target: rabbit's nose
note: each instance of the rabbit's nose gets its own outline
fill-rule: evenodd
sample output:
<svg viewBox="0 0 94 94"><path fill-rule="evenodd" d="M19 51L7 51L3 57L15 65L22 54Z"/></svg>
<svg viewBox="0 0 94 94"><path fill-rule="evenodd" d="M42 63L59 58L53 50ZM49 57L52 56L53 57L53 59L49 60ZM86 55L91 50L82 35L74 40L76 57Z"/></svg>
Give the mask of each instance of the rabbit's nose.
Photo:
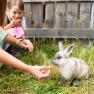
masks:
<svg viewBox="0 0 94 94"><path fill-rule="evenodd" d="M55 58L54 56L51 60L51 63L54 63Z"/></svg>

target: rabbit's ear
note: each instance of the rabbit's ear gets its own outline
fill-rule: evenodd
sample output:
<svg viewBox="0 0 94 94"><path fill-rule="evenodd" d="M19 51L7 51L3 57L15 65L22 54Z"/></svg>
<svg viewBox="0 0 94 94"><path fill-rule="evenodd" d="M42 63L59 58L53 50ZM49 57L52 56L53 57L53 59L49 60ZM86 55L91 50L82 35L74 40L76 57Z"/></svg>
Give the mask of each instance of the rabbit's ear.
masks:
<svg viewBox="0 0 94 94"><path fill-rule="evenodd" d="M68 46L64 51L68 56L71 54L75 46L75 44L72 44Z"/></svg>
<svg viewBox="0 0 94 94"><path fill-rule="evenodd" d="M64 49L64 48L61 41L60 40L58 44L59 47L59 51L63 51Z"/></svg>

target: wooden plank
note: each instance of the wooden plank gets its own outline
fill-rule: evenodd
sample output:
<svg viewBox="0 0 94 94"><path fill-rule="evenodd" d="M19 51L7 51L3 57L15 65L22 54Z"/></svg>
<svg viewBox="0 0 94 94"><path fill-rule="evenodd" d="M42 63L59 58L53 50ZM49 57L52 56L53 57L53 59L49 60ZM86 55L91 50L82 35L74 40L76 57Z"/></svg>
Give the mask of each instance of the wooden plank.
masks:
<svg viewBox="0 0 94 94"><path fill-rule="evenodd" d="M53 27L54 23L54 7L53 3L46 3L45 6L45 16L44 14L45 17L43 25L43 28L53 28L54 26Z"/></svg>
<svg viewBox="0 0 94 94"><path fill-rule="evenodd" d="M22 0L25 2L52 2L57 1L55 2L67 1L77 1L88 2L92 1L93 3L94 0Z"/></svg>
<svg viewBox="0 0 94 94"><path fill-rule="evenodd" d="M90 13L91 7L91 3L87 3L83 2L82 4L81 2L80 9L80 24L81 28L89 28L90 26Z"/></svg>
<svg viewBox="0 0 94 94"><path fill-rule="evenodd" d="M68 8L67 21L67 27L70 28L77 27L77 16L78 12L77 14L78 10L78 3L76 2L69 2L68 4Z"/></svg>
<svg viewBox="0 0 94 94"><path fill-rule="evenodd" d="M28 28L31 28L32 26L32 8L31 3L25 3L24 6L24 13L26 20L26 24Z"/></svg>
<svg viewBox="0 0 94 94"><path fill-rule="evenodd" d="M91 8L91 19L90 24L90 28L94 28L94 3L92 3Z"/></svg>
<svg viewBox="0 0 94 94"><path fill-rule="evenodd" d="M43 11L42 7L43 9L42 4L38 3L34 3L32 7L33 15L34 25L33 23L33 28L42 28L43 16Z"/></svg>
<svg viewBox="0 0 94 94"><path fill-rule="evenodd" d="M56 29L50 28L42 29L44 28L38 29L37 28L35 29L28 28L27 30L27 34L28 38L34 38L32 37L37 38L88 38L93 39L94 37L94 30L93 29L85 28L77 29L79 28L60 28Z"/></svg>
<svg viewBox="0 0 94 94"><path fill-rule="evenodd" d="M65 3L56 3L55 5L55 9L53 10L55 10L54 23L54 28L64 28L66 19L65 18Z"/></svg>

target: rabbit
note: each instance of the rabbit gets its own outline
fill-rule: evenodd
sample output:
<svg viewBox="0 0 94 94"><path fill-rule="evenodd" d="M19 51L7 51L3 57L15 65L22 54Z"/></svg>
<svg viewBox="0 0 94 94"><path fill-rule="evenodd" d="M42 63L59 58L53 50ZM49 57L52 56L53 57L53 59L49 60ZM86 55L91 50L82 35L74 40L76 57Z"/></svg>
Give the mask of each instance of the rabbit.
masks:
<svg viewBox="0 0 94 94"><path fill-rule="evenodd" d="M62 42L59 42L59 52L57 52L53 58L52 57L51 63L57 66L59 70L59 72L61 76L61 78L65 79L63 80L67 82L67 84L71 84L72 83L74 79L84 79L89 77L90 71L88 66L85 62L85 61L79 58L69 58L69 56L72 52L75 46L75 44L72 44L68 46L68 47L64 49L63 44L62 46Z"/></svg>

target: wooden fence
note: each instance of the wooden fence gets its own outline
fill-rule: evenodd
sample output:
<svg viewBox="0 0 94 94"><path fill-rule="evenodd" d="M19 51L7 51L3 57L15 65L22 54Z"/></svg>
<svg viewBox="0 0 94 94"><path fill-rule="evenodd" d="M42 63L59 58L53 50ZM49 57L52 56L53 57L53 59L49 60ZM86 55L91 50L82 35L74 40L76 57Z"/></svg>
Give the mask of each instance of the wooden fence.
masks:
<svg viewBox="0 0 94 94"><path fill-rule="evenodd" d="M73 30L74 32L74 27L75 29L76 27L75 32L79 32L79 36L77 37L84 37L85 35L82 36L80 32L81 32L82 29L82 33L84 28L84 34L85 33L87 33L87 34L86 38L87 37L90 37L93 31L94 25L94 1L92 0L24 0L25 14L27 25L28 28L33 28L28 30L30 31L28 32L31 32L35 30L40 31L40 30L45 31L50 30L51 32L52 28L54 30L61 31L61 34L62 34L62 33L62 32L66 32L68 29L68 32ZM86 29L87 28L90 33L89 35L87 32L85 32ZM60 36L64 37L64 35L66 33L64 33ZM72 36L73 32L71 35L71 31L70 34L71 38ZM94 35L93 33L92 38ZM32 35L31 33L30 37ZM54 37L56 37L55 35ZM47 29L44 29L45 28ZM49 34L50 36L50 33ZM53 34L54 36L54 33Z"/></svg>

